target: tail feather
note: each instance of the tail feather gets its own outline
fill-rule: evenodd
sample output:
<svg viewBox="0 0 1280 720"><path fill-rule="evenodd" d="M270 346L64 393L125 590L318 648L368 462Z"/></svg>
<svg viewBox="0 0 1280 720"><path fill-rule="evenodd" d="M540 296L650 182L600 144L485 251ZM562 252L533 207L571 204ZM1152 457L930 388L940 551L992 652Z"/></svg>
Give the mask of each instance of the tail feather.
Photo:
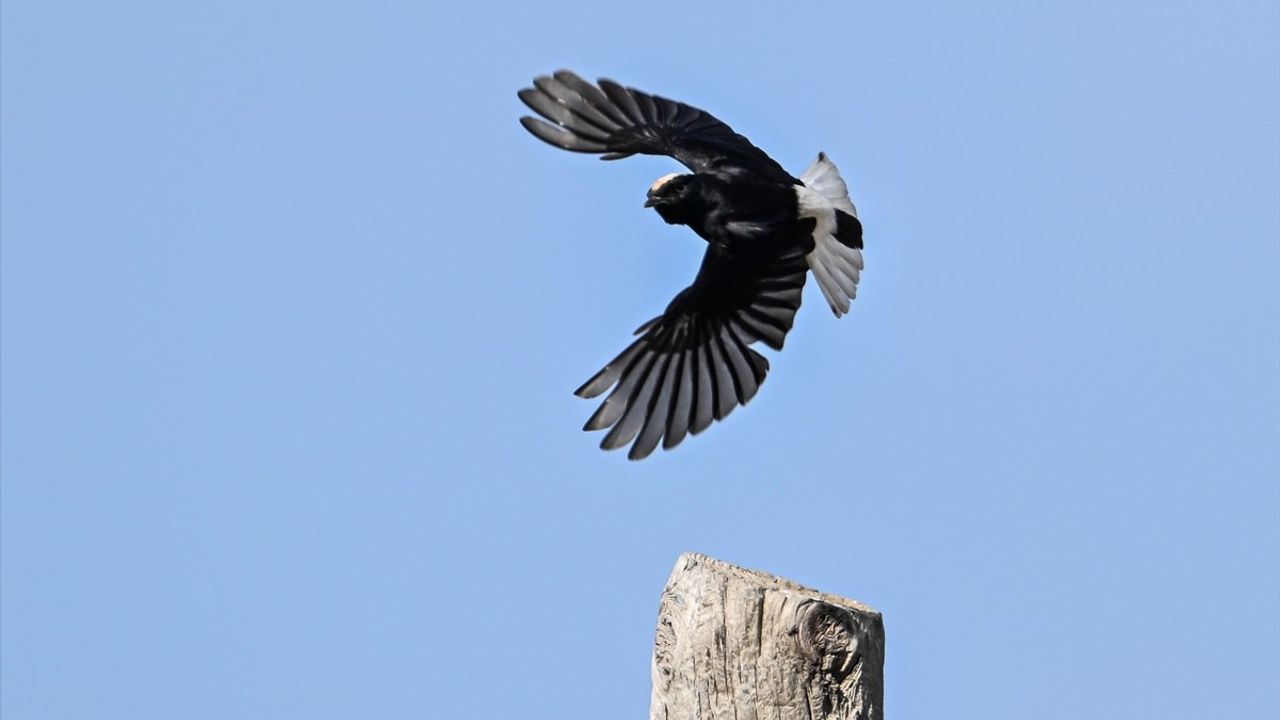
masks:
<svg viewBox="0 0 1280 720"><path fill-rule="evenodd" d="M797 188L801 216L815 218L813 237L815 247L805 256L824 297L838 318L849 311L851 302L856 296L857 287L864 264L862 253L862 226L857 217L856 207L848 196L848 189L837 168L823 152L800 176L804 188Z"/></svg>
<svg viewBox="0 0 1280 720"><path fill-rule="evenodd" d="M824 152L820 152L815 160L800 176L800 180L809 188L821 194L830 200L835 207L857 218L856 208L848 195L847 185L842 178L836 165L828 158Z"/></svg>

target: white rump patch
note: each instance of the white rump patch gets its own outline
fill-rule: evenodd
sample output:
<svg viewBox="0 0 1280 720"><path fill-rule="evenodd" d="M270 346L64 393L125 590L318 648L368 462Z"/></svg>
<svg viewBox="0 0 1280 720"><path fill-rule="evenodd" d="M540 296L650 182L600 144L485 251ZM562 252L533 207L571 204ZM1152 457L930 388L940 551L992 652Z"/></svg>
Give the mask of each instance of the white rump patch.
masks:
<svg viewBox="0 0 1280 720"><path fill-rule="evenodd" d="M814 249L805 256L824 297L837 317L849 312L851 302L855 297L860 274L864 266L861 250L844 245L836 239L837 221L835 211L841 210L857 218L856 208L848 196L847 187L835 165L822 153L800 176L803 186L796 186L800 217L812 217L817 221L813 232Z"/></svg>
<svg viewBox="0 0 1280 720"><path fill-rule="evenodd" d="M664 185L673 179L679 176L679 173L670 173L659 178L652 184L649 190L649 193L655 193Z"/></svg>

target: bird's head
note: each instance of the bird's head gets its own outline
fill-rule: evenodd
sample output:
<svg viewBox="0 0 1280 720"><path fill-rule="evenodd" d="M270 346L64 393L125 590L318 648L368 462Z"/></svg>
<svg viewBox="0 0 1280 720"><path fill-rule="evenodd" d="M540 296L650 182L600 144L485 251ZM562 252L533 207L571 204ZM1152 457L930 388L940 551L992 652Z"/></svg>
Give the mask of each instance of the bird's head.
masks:
<svg viewBox="0 0 1280 720"><path fill-rule="evenodd" d="M694 175L672 173L664 176L655 181L648 191L644 206L654 208L667 222L672 224L685 222L684 217L700 197Z"/></svg>

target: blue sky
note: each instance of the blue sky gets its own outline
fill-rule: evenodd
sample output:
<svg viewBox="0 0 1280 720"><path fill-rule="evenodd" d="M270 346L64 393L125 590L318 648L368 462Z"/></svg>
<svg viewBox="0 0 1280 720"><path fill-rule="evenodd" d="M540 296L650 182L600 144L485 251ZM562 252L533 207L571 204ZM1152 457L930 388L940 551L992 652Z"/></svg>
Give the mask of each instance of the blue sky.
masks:
<svg viewBox="0 0 1280 720"><path fill-rule="evenodd" d="M887 704L890 718L1275 718L1280 708L1280 18L1275 2L797 3L784 10L725 3L194 3L10 1L0 11L2 439L0 713L7 718L644 717L649 697L649 653L660 590L679 552L692 549L859 599L884 612L888 635ZM835 321L811 282L794 331L752 404L673 451L633 464L578 429L594 408L570 394L694 276L702 242L640 207L649 182L677 167L662 157L606 164L544 146L518 126L520 86L563 66L708 108L797 173L823 149L842 167L866 226L867 268L852 314Z"/></svg>

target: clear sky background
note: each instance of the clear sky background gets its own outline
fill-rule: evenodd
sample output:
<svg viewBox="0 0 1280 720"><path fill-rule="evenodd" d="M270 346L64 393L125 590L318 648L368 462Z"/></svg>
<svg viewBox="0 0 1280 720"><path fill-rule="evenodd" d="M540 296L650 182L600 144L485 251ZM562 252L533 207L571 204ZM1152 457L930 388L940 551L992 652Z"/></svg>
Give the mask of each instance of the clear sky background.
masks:
<svg viewBox="0 0 1280 720"><path fill-rule="evenodd" d="M645 718L653 627L661 589L680 551L696 550L864 601L886 615L888 708L889 718L1276 718L1280 708L1280 17L1276 2L738 3L110 2L6 0L0 13L2 77L2 716L22 718ZM867 270L851 316L835 321L811 282L796 327L752 404L677 449L634 464L579 430L595 406L570 395L693 278L703 243L640 207L650 181L679 167L663 157L607 163L546 147L519 127L518 88L561 66L686 101L715 112L797 174L823 149L842 167L866 225Z"/></svg>

